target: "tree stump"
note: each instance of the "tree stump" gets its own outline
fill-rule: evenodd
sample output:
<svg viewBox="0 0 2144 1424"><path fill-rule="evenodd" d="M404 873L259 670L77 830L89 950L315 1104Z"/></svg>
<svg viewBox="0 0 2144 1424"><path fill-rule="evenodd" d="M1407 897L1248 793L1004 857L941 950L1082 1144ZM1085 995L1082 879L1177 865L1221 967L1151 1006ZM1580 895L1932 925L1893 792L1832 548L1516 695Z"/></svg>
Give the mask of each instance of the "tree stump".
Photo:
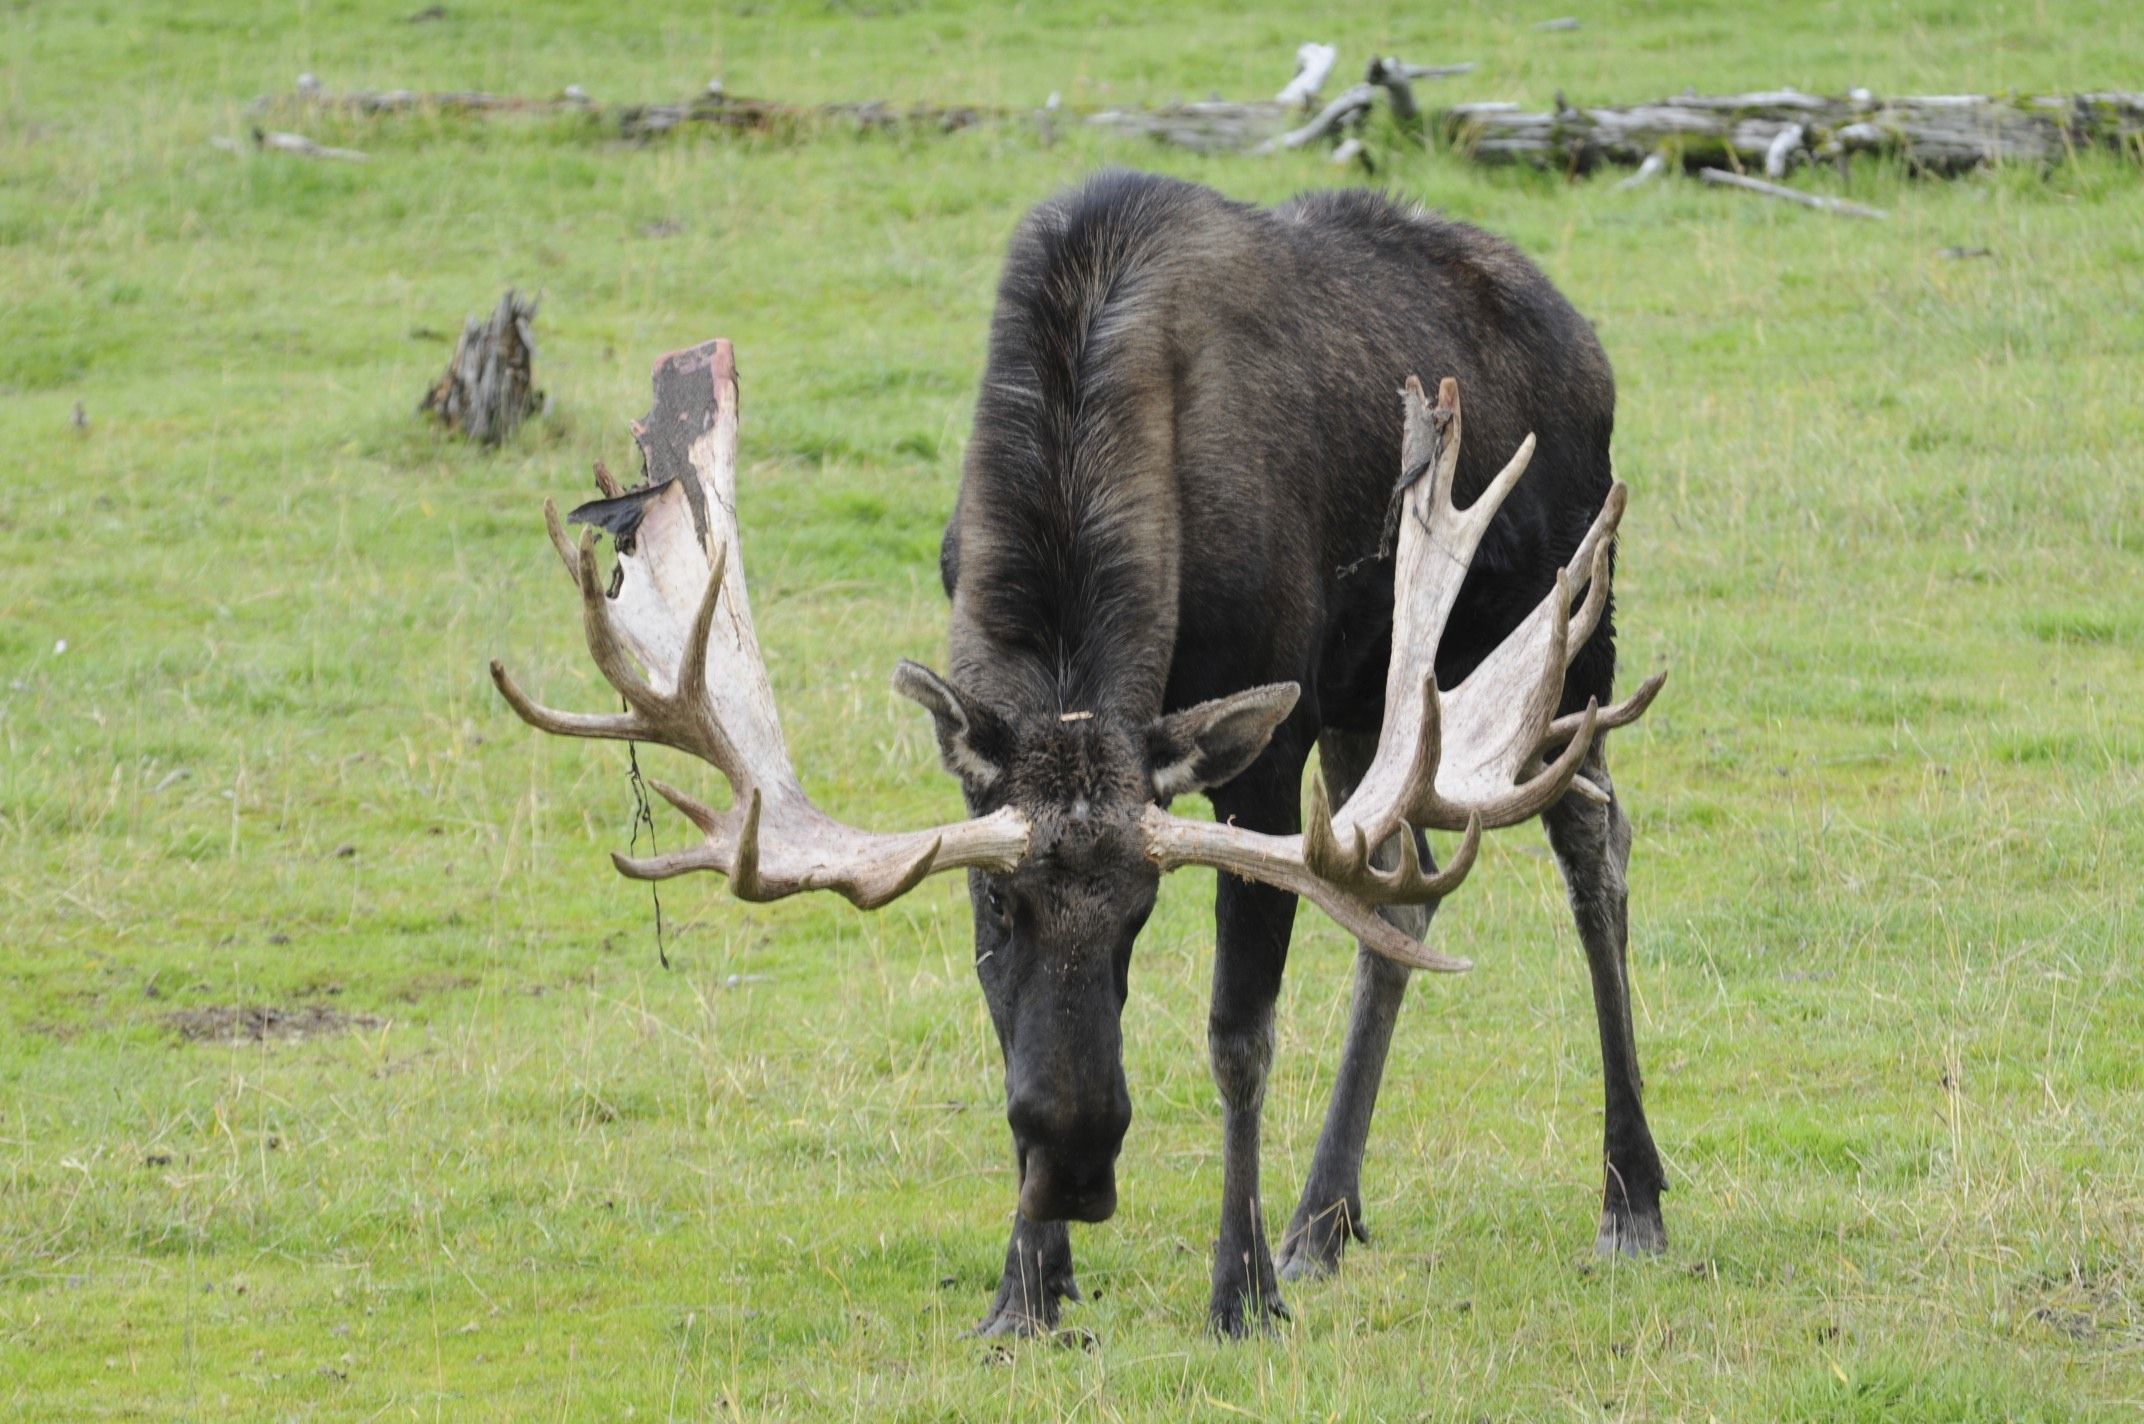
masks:
<svg viewBox="0 0 2144 1424"><path fill-rule="evenodd" d="M535 350L531 328L538 306L509 288L488 321L468 318L446 371L422 400L419 411L430 414L449 430L486 445L498 445L542 403L542 393L534 388L532 370Z"/></svg>

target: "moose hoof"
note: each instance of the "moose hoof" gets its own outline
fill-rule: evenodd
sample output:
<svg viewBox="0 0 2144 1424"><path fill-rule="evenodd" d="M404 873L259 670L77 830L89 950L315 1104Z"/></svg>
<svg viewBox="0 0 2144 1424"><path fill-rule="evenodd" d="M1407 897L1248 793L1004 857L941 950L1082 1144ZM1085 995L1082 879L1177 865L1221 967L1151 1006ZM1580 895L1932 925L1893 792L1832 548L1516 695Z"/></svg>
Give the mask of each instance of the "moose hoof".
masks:
<svg viewBox="0 0 2144 1424"><path fill-rule="evenodd" d="M1596 1254L1605 1257L1623 1256L1635 1258L1657 1256L1666 1250L1667 1240L1660 1209L1655 1205L1648 1209L1604 1208L1596 1241Z"/></svg>
<svg viewBox="0 0 2144 1424"><path fill-rule="evenodd" d="M1367 1244L1369 1237L1361 1222L1360 1204L1348 1199L1335 1199L1322 1209L1312 1210L1306 1200L1285 1238L1275 1265L1280 1278L1287 1281L1316 1280L1337 1273L1350 1239Z"/></svg>
<svg viewBox="0 0 2144 1424"><path fill-rule="evenodd" d="M1040 1284L1040 1290L1009 1279L1003 1283L986 1316L964 1334L964 1338L1042 1338L1057 1335L1061 1301L1082 1299L1068 1266L1061 1275L1054 1274Z"/></svg>
<svg viewBox="0 0 2144 1424"><path fill-rule="evenodd" d="M1242 1340L1271 1334L1292 1318L1283 1302L1276 1293L1256 1300L1240 1296L1225 1304L1216 1303L1209 1311L1209 1329L1216 1337L1226 1340Z"/></svg>
<svg viewBox="0 0 2144 1424"><path fill-rule="evenodd" d="M1019 1303L997 1303L981 1321L962 1334L964 1338L1042 1338L1056 1333L1058 1312L1054 1301L1042 1312L1032 1312Z"/></svg>

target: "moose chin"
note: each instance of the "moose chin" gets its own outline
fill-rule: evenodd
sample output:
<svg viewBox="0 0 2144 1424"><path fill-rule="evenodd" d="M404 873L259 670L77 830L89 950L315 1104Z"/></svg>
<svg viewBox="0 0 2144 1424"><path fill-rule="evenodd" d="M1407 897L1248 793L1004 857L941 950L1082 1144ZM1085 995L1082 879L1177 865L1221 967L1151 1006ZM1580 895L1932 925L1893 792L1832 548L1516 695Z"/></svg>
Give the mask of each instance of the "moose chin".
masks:
<svg viewBox="0 0 2144 1424"><path fill-rule="evenodd" d="M625 490L598 467L602 497L547 524L581 596L588 649L627 710L590 716L540 707L494 662L499 690L529 724L560 735L655 741L704 759L731 784L726 810L655 784L705 838L688 850L615 863L640 879L714 870L746 901L825 889L871 910L942 871L968 876L977 972L1000 1044L1020 1183L1003 1280L979 1333L1046 1332L1077 1292L1066 1221L1106 1221L1116 1209L1115 1164L1133 1117L1120 1040L1134 949L1165 873L1190 865L1217 869L1209 1042L1225 1151L1208 1321L1233 1336L1285 1316L1278 1280L1335 1269L1349 1241L1366 1241L1359 1168L1395 1020L1411 972L1468 968L1424 943L1434 909L1469 873L1483 832L1541 818L1568 888L1598 1013L1607 1103L1601 1251L1661 1251L1663 1173L1643 1111L1625 968L1628 823L1607 768L1605 734L1642 714L1662 679L1616 703L1610 581L1625 490L1611 475L1614 378L1592 329L1519 252L1489 235L1361 191L1320 193L1262 210L1174 180L1112 172L1036 208L1012 238L941 575L951 606L947 674L902 661L893 686L926 709L969 816L939 827L880 835L834 820L806 798L787 753L747 600L736 518L737 384L732 348L719 340L662 358L651 413L636 425L645 479ZM1351 1020L1329 1111L1275 1268L1258 1199L1260 1116L1274 1041L1273 1014L1299 898L1314 903L1358 940ZM1198 791L1212 799L1212 821L1172 814L1172 801ZM1423 835L1459 835L1440 867ZM1303 777L1313 748L1321 759L1303 811ZM597 532L609 534L616 566L599 566Z"/></svg>

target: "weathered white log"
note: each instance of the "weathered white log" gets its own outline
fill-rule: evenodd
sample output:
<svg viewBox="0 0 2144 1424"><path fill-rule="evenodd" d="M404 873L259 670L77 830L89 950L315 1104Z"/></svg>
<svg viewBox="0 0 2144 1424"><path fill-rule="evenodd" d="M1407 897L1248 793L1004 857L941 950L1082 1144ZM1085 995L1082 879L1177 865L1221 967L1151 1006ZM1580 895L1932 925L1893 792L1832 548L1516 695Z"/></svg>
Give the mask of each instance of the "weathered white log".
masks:
<svg viewBox="0 0 2144 1424"><path fill-rule="evenodd" d="M1290 110L1277 103L1208 101L1146 109L1108 110L1088 116L1085 122L1094 126L1143 135L1168 144L1200 152L1238 152L1269 147L1285 127Z"/></svg>
<svg viewBox="0 0 2144 1424"><path fill-rule="evenodd" d="M1564 32L1575 31L1582 27L1578 18L1564 17L1544 21L1534 24L1531 28L1537 32Z"/></svg>
<svg viewBox="0 0 2144 1424"><path fill-rule="evenodd" d="M2054 163L2078 149L2100 147L2144 157L2144 92L2108 90L2014 98L1951 94L1884 100L1861 88L1830 98L1788 88L1723 95L1686 94L1628 107L1525 109L1514 103L1464 103L1428 113L1453 149L1478 161L1526 163L1572 173L1608 164L1637 167L1657 151L1684 167L1761 167L1778 177L1779 148L1790 166L1796 153L1841 161L1863 151L1895 156L1921 171L1949 174L1996 162ZM308 74L296 93L255 101L255 111L332 109L364 116L420 111L567 116L612 122L625 138L647 139L686 125L704 124L723 129L806 133L825 127L948 132L988 121L1034 122L1035 110L965 106L897 106L881 102L802 105L729 96L717 83L685 103L605 105L582 99L400 90L331 94ZM1367 112L1376 96L1360 84L1281 140L1293 112L1288 104L1208 102L1098 113L1086 121L1201 151L1270 151L1331 137ZM1384 57L1371 65L1370 82L1392 96L1395 117L1407 122L1416 99L1409 86L1418 79L1470 72L1473 65L1415 66ZM356 150L323 150L291 133L289 153L355 159ZM1799 126L1800 138L1790 145L1782 136Z"/></svg>
<svg viewBox="0 0 2144 1424"><path fill-rule="evenodd" d="M1439 117L1452 147L1483 162L1520 162L1579 173L1605 164L1636 165L1663 148L1685 167L1762 167L1776 178L1798 153L1831 160L1866 151L1897 156L1918 170L1948 175L1996 162L2053 163L2079 148L2110 147L2132 152L2144 145L2144 97L2120 92L2007 99L1962 94L1883 100L1860 90L1837 99L1784 90L1714 96L1682 94L1656 103L1616 108L1558 108L1548 113L1474 104L1450 107Z"/></svg>
<svg viewBox="0 0 2144 1424"><path fill-rule="evenodd" d="M323 160L358 162L368 162L368 156L359 150L325 146L301 135L294 133L254 130L255 145L264 150Z"/></svg>
<svg viewBox="0 0 2144 1424"><path fill-rule="evenodd" d="M1383 62L1389 67L1395 68L1408 80L1455 77L1473 73L1478 66L1473 61L1444 65L1420 65L1408 64L1388 56Z"/></svg>
<svg viewBox="0 0 2144 1424"><path fill-rule="evenodd" d="M1351 137L1336 147L1331 156L1331 161L1334 166L1345 166L1360 159L1366 170L1374 170L1367 156L1366 146L1360 137Z"/></svg>
<svg viewBox="0 0 2144 1424"><path fill-rule="evenodd" d="M1365 83L1352 86L1328 104L1308 123L1260 146L1258 151L1265 152L1277 149L1296 149L1330 135L1366 114L1373 103L1378 90L1376 86Z"/></svg>
<svg viewBox="0 0 2144 1424"><path fill-rule="evenodd" d="M1419 111L1412 88L1412 81L1424 78L1436 78L1469 73L1476 67L1472 62L1443 66L1410 65L1395 57L1374 58L1366 68L1365 82L1385 89L1394 118L1410 126L1418 121Z"/></svg>
<svg viewBox="0 0 2144 1424"><path fill-rule="evenodd" d="M1275 102L1284 106L1308 110L1322 90L1337 60L1337 47L1316 42L1304 42L1297 51L1297 68L1294 77L1275 97Z"/></svg>
<svg viewBox="0 0 2144 1424"><path fill-rule="evenodd" d="M1779 90L1750 92L1741 94L1705 96L1687 90L1669 102L1690 108L1731 110L1776 109L1823 112L1838 101L1808 94L1788 87Z"/></svg>
<svg viewBox="0 0 2144 1424"><path fill-rule="evenodd" d="M1378 57L1370 62L1365 73L1365 83L1385 90L1389 106L1396 120L1411 125L1418 121L1419 115L1410 80L1403 66L1398 61Z"/></svg>
<svg viewBox="0 0 2144 1424"><path fill-rule="evenodd" d="M1785 177L1792 154L1802 145L1807 130L1803 124L1790 124L1781 128L1773 138L1765 153L1765 171L1768 177Z"/></svg>
<svg viewBox="0 0 2144 1424"><path fill-rule="evenodd" d="M1721 169L1704 169L1698 176L1707 183L1732 187L1843 216L1867 219L1882 219L1888 216L1885 212L1846 201L1808 193Z"/></svg>

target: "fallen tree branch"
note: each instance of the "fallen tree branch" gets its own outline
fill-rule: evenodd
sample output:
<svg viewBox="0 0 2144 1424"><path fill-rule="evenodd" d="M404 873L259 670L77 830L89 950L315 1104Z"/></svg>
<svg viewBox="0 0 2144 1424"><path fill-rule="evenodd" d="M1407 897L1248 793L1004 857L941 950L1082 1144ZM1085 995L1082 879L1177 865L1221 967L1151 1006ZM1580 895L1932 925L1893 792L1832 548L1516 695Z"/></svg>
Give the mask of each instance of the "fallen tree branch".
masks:
<svg viewBox="0 0 2144 1424"><path fill-rule="evenodd" d="M2109 93L2011 98L1965 95L1880 100L1862 90L1838 99L1788 90L1718 96L1688 94L1640 106L1524 111L1513 105L1458 105L1443 112L1444 133L1455 149L1479 161L1527 163L1569 172L1585 172L1605 164L1638 165L1660 151L1687 168L1758 166L1776 178L1795 161L1833 160L1867 152L1896 156L1918 171L1949 175L1995 162L2053 163L2080 148L2103 147L2144 154L2144 93Z"/></svg>
<svg viewBox="0 0 2144 1424"><path fill-rule="evenodd" d="M1775 136L1767 148L1765 158L1765 173L1772 178L1786 175L1788 164L1795 152L1803 146L1806 134L1806 126L1798 123L1785 125Z"/></svg>
<svg viewBox="0 0 2144 1424"><path fill-rule="evenodd" d="M255 147L262 150L331 161L366 162L369 158L365 153L352 149L325 146L301 135L293 133L266 131L255 128L252 133ZM235 148L231 143L219 146Z"/></svg>
<svg viewBox="0 0 2144 1424"><path fill-rule="evenodd" d="M1451 77L1471 73L1476 66L1471 62L1441 66L1410 65L1394 57L1372 59L1366 71L1365 82L1385 89L1395 120L1411 125L1417 121L1419 115L1411 82L1418 79Z"/></svg>
<svg viewBox="0 0 2144 1424"><path fill-rule="evenodd" d="M1289 83L1275 97L1274 102L1284 107L1299 107L1307 110L1316 100L1337 60L1338 51L1335 46L1307 41L1299 47L1297 54L1297 71Z"/></svg>
<svg viewBox="0 0 2144 1424"><path fill-rule="evenodd" d="M2109 148L2144 159L2144 93L2111 91L2045 96L1938 95L1885 100L1858 89L1843 97L1814 96L1789 89L1713 96L1691 93L1636 106L1529 110L1512 103L1463 103L1421 112L1411 85L1420 79L1470 73L1474 65L1416 66L1386 56L1373 61L1359 83L1290 130L1291 106L1324 82L1307 52L1332 47L1305 45L1285 101L1188 103L1093 112L1085 122L1204 152L1287 150L1342 136L1366 117L1381 93L1403 125L1422 113L1455 152L1483 163L1523 163L1576 174L1607 165L1639 167L1655 154L1684 169L1759 168L1775 179L1801 164L1875 154L1899 157L1918 172L1949 174L1996 162L2052 163L2082 148ZM308 74L294 96L257 101L255 110L329 110L369 117L415 112L568 115L610 124L623 137L643 141L692 124L739 132L801 134L816 130L952 132L985 122L1037 119L1040 110L868 102L807 105L729 96L718 83L684 103L602 105L577 90L546 99L463 91L423 94L405 90L329 94ZM311 151L301 146L283 150L319 157L354 155L354 150Z"/></svg>
<svg viewBox="0 0 2144 1424"><path fill-rule="evenodd" d="M804 105L765 100L730 97L713 86L706 94L684 105L628 105L617 110L618 133L626 139L649 139L683 125L702 124L729 130L765 133L791 132L821 126L845 127L860 132L887 132L907 129L951 133L989 120L1010 117L1015 111L967 106L897 105L881 100ZM1033 111L1021 110L1023 118Z"/></svg>
<svg viewBox="0 0 2144 1424"><path fill-rule="evenodd" d="M1241 152L1266 144L1282 131L1291 110L1274 102L1236 102L1215 100L1142 109L1105 110L1088 116L1084 122L1092 126L1145 136L1166 144L1204 153Z"/></svg>
<svg viewBox="0 0 2144 1424"><path fill-rule="evenodd" d="M1706 183L1732 187L1847 217L1879 220L1888 217L1886 212L1843 200L1805 192L1722 169L1703 169L1698 176Z"/></svg>
<svg viewBox="0 0 2144 1424"><path fill-rule="evenodd" d="M765 132L792 131L821 126L844 126L867 132L919 127L948 133L984 121L1031 112L966 106L896 105L879 100L806 105L730 96L718 82L683 103L601 105L575 85L553 98L500 95L477 91L422 92L399 90L327 93L307 74L291 100L256 100L254 111L273 110L284 104L372 117L414 113L571 115L612 122L623 139L645 140L685 125L701 124L734 131Z"/></svg>
<svg viewBox="0 0 2144 1424"><path fill-rule="evenodd" d="M1278 149L1296 149L1333 134L1367 114L1379 91L1376 85L1365 83L1352 86L1332 101L1306 124L1260 146L1257 151L1266 152Z"/></svg>

